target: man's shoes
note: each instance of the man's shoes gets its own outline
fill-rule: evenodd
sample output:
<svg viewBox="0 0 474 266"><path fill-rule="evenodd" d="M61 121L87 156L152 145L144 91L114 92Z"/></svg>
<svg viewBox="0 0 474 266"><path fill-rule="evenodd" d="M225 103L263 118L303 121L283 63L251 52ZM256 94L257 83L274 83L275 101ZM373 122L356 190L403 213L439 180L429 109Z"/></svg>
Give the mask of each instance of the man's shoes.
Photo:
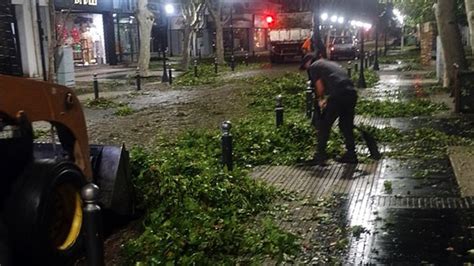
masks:
<svg viewBox="0 0 474 266"><path fill-rule="evenodd" d="M356 164L359 162L356 154L354 153L346 153L340 157L335 159L335 161L339 162L339 163Z"/></svg>

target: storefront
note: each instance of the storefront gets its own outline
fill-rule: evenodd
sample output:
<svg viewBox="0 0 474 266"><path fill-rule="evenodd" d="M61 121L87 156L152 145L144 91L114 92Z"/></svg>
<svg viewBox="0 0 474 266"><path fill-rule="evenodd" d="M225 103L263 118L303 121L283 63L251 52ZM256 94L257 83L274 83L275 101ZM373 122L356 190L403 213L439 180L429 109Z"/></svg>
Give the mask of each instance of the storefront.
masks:
<svg viewBox="0 0 474 266"><path fill-rule="evenodd" d="M123 62L137 62L138 56L139 36L137 22L133 15L134 0L55 0L55 5L57 12L57 32L60 33L59 39L61 43L73 47L74 62L76 66L86 66L102 64L108 64L113 65Z"/></svg>

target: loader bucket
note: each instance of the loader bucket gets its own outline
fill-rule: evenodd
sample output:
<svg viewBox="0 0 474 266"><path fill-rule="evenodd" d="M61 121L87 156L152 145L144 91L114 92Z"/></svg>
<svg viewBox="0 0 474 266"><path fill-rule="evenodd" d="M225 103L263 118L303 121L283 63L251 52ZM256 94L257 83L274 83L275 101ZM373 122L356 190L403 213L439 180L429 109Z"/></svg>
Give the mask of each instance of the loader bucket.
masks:
<svg viewBox="0 0 474 266"><path fill-rule="evenodd" d="M100 194L99 203L101 207L118 215L131 216L135 214L135 197L131 180L129 161L129 152L122 146L90 145L90 157L93 171L94 181L100 188ZM65 159L65 154L60 144L54 145L50 143L34 143L33 155L37 159L58 158Z"/></svg>

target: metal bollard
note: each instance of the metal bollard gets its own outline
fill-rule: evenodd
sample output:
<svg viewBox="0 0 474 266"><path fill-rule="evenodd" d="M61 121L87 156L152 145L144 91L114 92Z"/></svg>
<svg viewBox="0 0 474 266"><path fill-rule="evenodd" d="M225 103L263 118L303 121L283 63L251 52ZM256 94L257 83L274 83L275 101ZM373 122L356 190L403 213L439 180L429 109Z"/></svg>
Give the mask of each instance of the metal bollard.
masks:
<svg viewBox="0 0 474 266"><path fill-rule="evenodd" d="M348 61L347 73L349 78L351 78L352 74L351 76L352 72L352 62L350 61Z"/></svg>
<svg viewBox="0 0 474 266"><path fill-rule="evenodd" d="M364 67L367 68L369 67L368 62L368 53L365 54L364 63Z"/></svg>
<svg viewBox="0 0 474 266"><path fill-rule="evenodd" d="M313 107L313 100L314 102L313 95L313 91L312 87L308 86L306 90L306 116L307 118L311 118L312 117Z"/></svg>
<svg viewBox="0 0 474 266"><path fill-rule="evenodd" d="M194 60L194 76L197 77L198 77L198 71L197 60Z"/></svg>
<svg viewBox="0 0 474 266"><path fill-rule="evenodd" d="M249 55L247 52L245 55L245 63L247 67L249 64Z"/></svg>
<svg viewBox="0 0 474 266"><path fill-rule="evenodd" d="M276 126L278 127L282 125L283 123L283 116L284 110L282 102L282 95L278 95L276 98L276 106L275 110L276 118Z"/></svg>
<svg viewBox="0 0 474 266"><path fill-rule="evenodd" d="M171 64L169 64L168 69L169 75L168 73L169 79L169 84L172 85L173 79L172 75L172 71Z"/></svg>
<svg viewBox="0 0 474 266"><path fill-rule="evenodd" d="M162 79L162 83L166 83L169 82L168 71L167 72L166 56L166 49L163 53L163 70Z"/></svg>
<svg viewBox="0 0 474 266"><path fill-rule="evenodd" d="M227 167L228 170L231 171L233 170L233 157L232 136L230 132L232 126L230 121L225 121L221 123L222 138L221 136L222 154L222 164Z"/></svg>
<svg viewBox="0 0 474 266"><path fill-rule="evenodd" d="M93 84L94 94L94 98L97 99L99 98L99 86L97 77L97 73L94 73L93 76Z"/></svg>
<svg viewBox="0 0 474 266"><path fill-rule="evenodd" d="M214 60L214 71L216 75L218 72L218 61L217 56Z"/></svg>
<svg viewBox="0 0 474 266"><path fill-rule="evenodd" d="M354 72L357 73L358 71L359 66L357 62L354 64Z"/></svg>
<svg viewBox="0 0 474 266"><path fill-rule="evenodd" d="M140 72L139 68L137 68L136 73L136 83L137 91L141 90L141 81Z"/></svg>
<svg viewBox="0 0 474 266"><path fill-rule="evenodd" d="M231 70L234 71L235 69L235 59L233 54L231 57Z"/></svg>
<svg viewBox="0 0 474 266"><path fill-rule="evenodd" d="M102 222L101 209L98 204L99 192L98 186L92 183L89 183L82 188L81 192L81 196L84 202L83 211L84 240L85 244L87 265L92 266L100 266L105 265L104 260L104 247L102 229Z"/></svg>

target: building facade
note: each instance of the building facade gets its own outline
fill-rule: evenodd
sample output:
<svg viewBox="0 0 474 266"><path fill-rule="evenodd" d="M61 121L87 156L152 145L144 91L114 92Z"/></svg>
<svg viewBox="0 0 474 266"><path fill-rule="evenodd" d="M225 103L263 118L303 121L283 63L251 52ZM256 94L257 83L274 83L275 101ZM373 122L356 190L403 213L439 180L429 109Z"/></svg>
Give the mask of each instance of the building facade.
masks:
<svg viewBox="0 0 474 266"><path fill-rule="evenodd" d="M55 27L51 27L49 8L47 0L12 0L8 4L11 8L15 31L19 57L22 74L29 77L38 77L43 75L43 69L47 69L48 57L48 37L53 29L56 34L56 39L58 47L67 46L72 47L74 66L79 67L85 67L93 65L127 63L136 61L138 57L138 48L139 38L137 22L134 16L135 0L54 0L55 17Z"/></svg>

